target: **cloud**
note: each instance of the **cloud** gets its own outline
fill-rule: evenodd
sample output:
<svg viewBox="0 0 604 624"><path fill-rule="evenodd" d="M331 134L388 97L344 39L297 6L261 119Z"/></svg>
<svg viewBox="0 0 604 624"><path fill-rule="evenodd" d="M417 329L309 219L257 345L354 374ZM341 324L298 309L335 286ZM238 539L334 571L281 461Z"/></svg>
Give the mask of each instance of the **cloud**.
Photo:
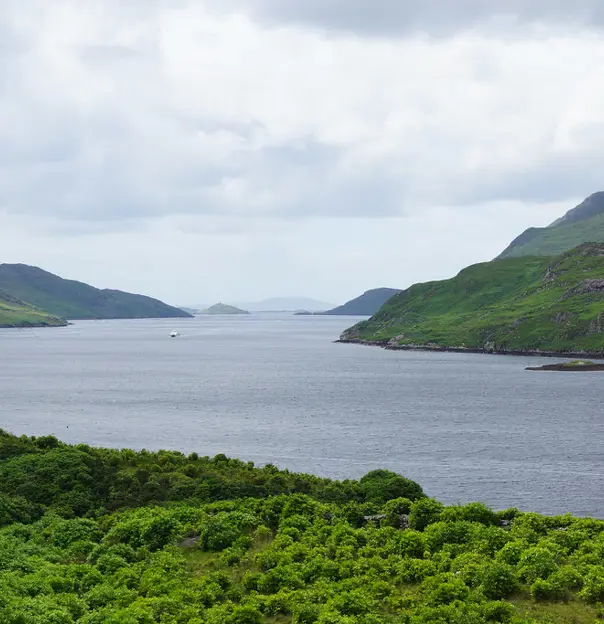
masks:
<svg viewBox="0 0 604 624"><path fill-rule="evenodd" d="M458 0L447 2L438 0L327 0L212 0L216 9L246 12L271 24L299 24L323 29L354 33L359 35L398 36L420 31L433 35L449 35L459 30L483 27L487 25L511 28L527 24L543 24L602 27L604 23L604 6L600 0L577 0L571 3L566 0L481 0Z"/></svg>
<svg viewBox="0 0 604 624"><path fill-rule="evenodd" d="M323 29L355 33L359 35L400 36L419 31L434 35L449 35L459 30L498 25L511 28L526 24L549 24L578 27L583 26L603 27L604 23L604 6L600 0L512 0L458 0L452 1L432 0L212 0L216 9L246 12L271 24L298 24L317 27Z"/></svg>
<svg viewBox="0 0 604 624"><path fill-rule="evenodd" d="M33 2L6 1L0 13L0 207L9 214L26 216L71 235L131 227L171 216L183 223L207 218L209 231L239 231L255 220L384 219L417 215L435 205L460 207L504 201L535 203L578 198L601 187L604 115L604 42L586 26L598 24L603 15L598 3L576 0L571 17L566 2L508 2L505 7L517 22L542 22L540 29L526 33L483 30L483 23L499 16L500 2L345 2L307 0L298 2L246 0L217 5L189 0L121 3L116 0ZM448 37L428 38L415 30L447 32ZM302 23L321 25L324 32L300 27ZM377 32L397 37L363 37ZM345 29L359 36L340 36Z"/></svg>

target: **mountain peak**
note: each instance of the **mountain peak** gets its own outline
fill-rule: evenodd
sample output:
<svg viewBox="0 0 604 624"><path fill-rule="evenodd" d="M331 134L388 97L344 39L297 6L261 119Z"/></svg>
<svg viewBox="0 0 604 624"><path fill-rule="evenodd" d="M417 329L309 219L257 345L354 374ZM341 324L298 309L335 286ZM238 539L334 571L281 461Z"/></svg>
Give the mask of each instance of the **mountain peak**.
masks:
<svg viewBox="0 0 604 624"><path fill-rule="evenodd" d="M578 205L570 210L563 216L546 227L530 228L517 237L502 253L498 258L518 257L531 255L536 256L555 256L587 242L604 242L604 191L599 191L591 195Z"/></svg>
<svg viewBox="0 0 604 624"><path fill-rule="evenodd" d="M570 210L562 217L553 222L549 227L550 228L586 220L590 218L604 213L604 191L600 191L592 194L588 197L576 207Z"/></svg>

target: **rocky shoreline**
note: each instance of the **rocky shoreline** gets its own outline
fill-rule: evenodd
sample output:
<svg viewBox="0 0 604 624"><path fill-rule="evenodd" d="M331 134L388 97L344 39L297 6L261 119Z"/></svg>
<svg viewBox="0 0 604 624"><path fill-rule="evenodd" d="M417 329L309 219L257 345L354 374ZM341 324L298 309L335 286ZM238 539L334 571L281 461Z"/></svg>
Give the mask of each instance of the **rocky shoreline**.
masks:
<svg viewBox="0 0 604 624"><path fill-rule="evenodd" d="M578 372L591 372L604 371L604 363L586 362L568 362L543 366L537 367L528 367L524 370L531 371L539 371Z"/></svg>
<svg viewBox="0 0 604 624"><path fill-rule="evenodd" d="M386 350L399 351L451 352L456 353L521 356L567 358L582 358L586 357L600 359L604 358L604 352L587 352L583 351L575 352L563 352L532 350L507 350L497 349L494 345L487 348L453 347L449 347L438 345L424 345L412 344L406 345L394 344L390 341L376 341L353 338L347 339L340 338L334 343L352 344L379 347Z"/></svg>

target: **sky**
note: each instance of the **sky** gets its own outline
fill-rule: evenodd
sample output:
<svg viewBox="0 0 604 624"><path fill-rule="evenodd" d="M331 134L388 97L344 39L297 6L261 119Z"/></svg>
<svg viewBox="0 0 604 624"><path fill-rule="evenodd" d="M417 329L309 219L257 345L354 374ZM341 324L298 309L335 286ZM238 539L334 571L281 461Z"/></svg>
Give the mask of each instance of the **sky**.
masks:
<svg viewBox="0 0 604 624"><path fill-rule="evenodd" d="M547 225L591 193L603 189L604 139L604 3L598 0L317 0L3 0L0 6L0 261L34 264L65 277L154 296L175 304L250 301L275 296L307 296L338 304L374 287L406 287L416 282L450 277L469 264L490 260L527 227Z"/></svg>

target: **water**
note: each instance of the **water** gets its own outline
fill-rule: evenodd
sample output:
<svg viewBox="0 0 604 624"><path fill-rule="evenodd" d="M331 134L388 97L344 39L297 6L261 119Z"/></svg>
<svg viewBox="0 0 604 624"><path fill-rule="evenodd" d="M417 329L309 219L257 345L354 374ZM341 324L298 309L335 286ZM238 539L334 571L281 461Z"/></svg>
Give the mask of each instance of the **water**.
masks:
<svg viewBox="0 0 604 624"><path fill-rule="evenodd" d="M389 468L420 482L427 492L445 502L483 501L499 509L511 506L547 513L571 513L604 517L604 411L602 407L604 375L596 373L528 373L523 367L540 363L540 359L447 353L389 352L381 349L331 343L355 318L260 315L246 317L201 317L196 319L80 322L67 328L35 330L0 330L0 427L18 434L54 434L66 441L116 447L177 449L211 456L217 453L336 478L356 478L377 467ZM180 338L169 339L172 328L182 332Z"/></svg>

